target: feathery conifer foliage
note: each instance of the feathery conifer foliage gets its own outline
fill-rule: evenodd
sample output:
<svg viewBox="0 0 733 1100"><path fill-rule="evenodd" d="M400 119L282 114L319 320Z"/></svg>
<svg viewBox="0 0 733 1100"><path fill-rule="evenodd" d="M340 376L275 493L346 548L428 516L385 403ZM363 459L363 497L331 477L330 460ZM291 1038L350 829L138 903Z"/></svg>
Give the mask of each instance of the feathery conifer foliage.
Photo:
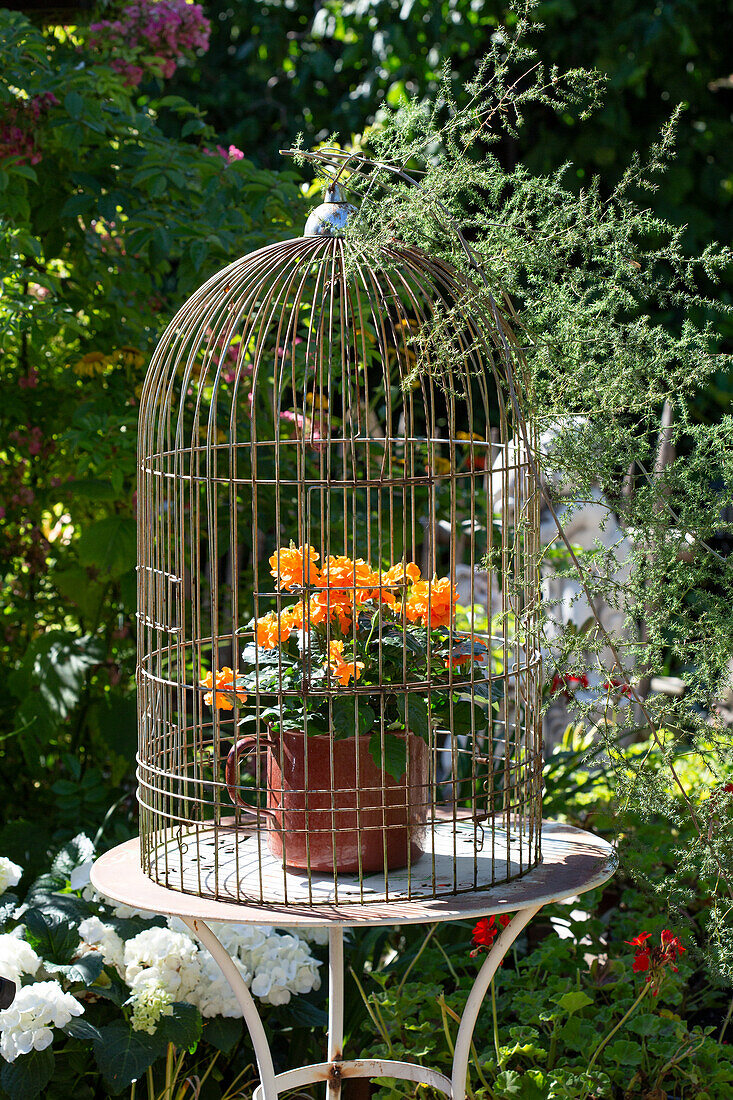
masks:
<svg viewBox="0 0 733 1100"><path fill-rule="evenodd" d="M696 421L692 399L715 373L731 367L715 328L730 307L716 297L716 282L731 262L731 250L712 243L698 255L684 254L681 229L650 213L644 202L674 158L676 110L652 150L632 156L624 176L605 199L597 179L577 195L565 182L570 166L548 176L532 175L523 167L503 169L498 152L503 138L519 134L528 107L587 116L602 102L603 78L590 71L549 72L538 62L529 35L541 29L531 18L534 2L518 2L515 33L495 35L490 51L460 98L454 96L447 63L441 96L430 106L418 101L391 113L358 153L300 154L304 160L337 164L361 213L347 229L368 250L396 240L426 248L464 271L471 285L459 309L474 308L491 317L495 302L511 313L515 335L516 397L527 420L555 432L551 455L544 459L545 504L551 513L562 499L564 517L588 500L597 484L629 538L616 546L580 551L558 533L553 570L578 582L579 594L623 610L629 628L622 638L610 638L597 617L548 645L548 664L565 676L595 667L607 689L579 708L587 724L603 739L622 794L617 824L623 833L624 812L667 815L672 847L677 833L695 838L678 846L679 880L652 883L673 906L685 900L684 878L700 875L710 888L709 951L721 973L732 972L733 814L721 801L733 764L729 733L716 711L716 701L729 690L733 631L733 558L718 549L733 485L733 417L711 425ZM427 346L435 376L450 386L450 341L441 337L447 313L415 338L419 369L425 369ZM700 761L700 771L717 776L717 786L684 783L673 761L681 752ZM671 670L684 677L686 690L680 698L645 690L652 676ZM655 750L631 766L623 745L650 736ZM678 457L664 465L659 461L660 441Z"/></svg>

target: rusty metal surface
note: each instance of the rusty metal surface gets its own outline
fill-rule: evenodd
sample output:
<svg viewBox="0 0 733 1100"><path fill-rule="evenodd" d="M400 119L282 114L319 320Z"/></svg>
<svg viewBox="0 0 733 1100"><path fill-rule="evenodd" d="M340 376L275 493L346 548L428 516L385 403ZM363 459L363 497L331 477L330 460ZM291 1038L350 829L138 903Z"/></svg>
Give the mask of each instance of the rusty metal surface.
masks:
<svg viewBox="0 0 733 1100"><path fill-rule="evenodd" d="M618 863L614 849L606 842L586 832L559 823L543 822L543 863L520 878L482 891L419 901L341 906L246 905L214 901L166 889L156 884L140 869L140 841L131 840L107 853L94 863L91 875L93 885L103 895L123 904L157 913L233 923L260 923L286 927L311 927L328 924L348 926L374 926L408 923L425 923L468 919L493 913L509 912L578 895L599 885L612 876Z"/></svg>
<svg viewBox="0 0 733 1100"><path fill-rule="evenodd" d="M236 261L197 291L172 320L153 358L141 397L139 448L138 646L140 858L147 876L165 888L220 901L326 909L438 898L521 878L539 864L542 772L538 552L539 496L520 448L510 446L515 429L504 395L511 331L481 316L457 272L413 248L392 245L375 258L362 256L340 237L306 237L273 245ZM296 596L274 586L269 557L292 544L314 546L322 564L342 556L367 561L378 575L371 602L386 607L384 572L406 561L419 564L423 577L464 578L472 635L485 648L482 660L431 662L428 640L424 677L409 673L409 638L401 638L403 676L377 677L377 683L343 683L312 671L326 667L305 625L302 634L303 683L266 684L267 655L255 641L254 620L289 609ZM394 724L389 708L398 696L404 717L415 699L433 703L447 695L448 716L423 731L428 750L427 779L415 779L416 756L408 747L406 779L398 793L385 777L365 781L357 755L352 779L337 778L337 753L344 751L334 705L368 696L382 759ZM285 738L291 736L285 716L296 701L302 708L302 734L327 711L326 771L315 772L316 736L303 736L304 775L287 796L300 801L302 824L294 829L272 806L284 800ZM227 711L207 704L203 677L225 667L240 676L247 651L256 684ZM332 639L356 646L357 613L346 626L327 609L326 653ZM336 853L349 834L358 836L356 875L342 872ZM427 331L439 334L421 373L416 373L415 339ZM252 736L247 764L224 766L242 732ZM362 846L371 838L377 848L380 883L377 889ZM457 706L469 706L469 730L455 736ZM323 852L333 852L329 890L323 890ZM440 385L447 345L454 371L448 386ZM356 579L348 588L355 608L366 595ZM450 622L450 650L467 642ZM308 616L313 591L306 583L302 602ZM403 867L391 853L404 846Z"/></svg>

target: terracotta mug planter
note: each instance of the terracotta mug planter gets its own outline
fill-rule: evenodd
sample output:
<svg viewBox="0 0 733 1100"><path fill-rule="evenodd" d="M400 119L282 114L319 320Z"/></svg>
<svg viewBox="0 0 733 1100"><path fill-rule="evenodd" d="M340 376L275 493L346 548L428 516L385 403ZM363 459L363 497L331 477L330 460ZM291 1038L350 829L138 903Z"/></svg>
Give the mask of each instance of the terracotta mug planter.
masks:
<svg viewBox="0 0 733 1100"><path fill-rule="evenodd" d="M231 801L252 813L254 808L240 798L237 783L238 758L262 745L267 749L267 806L259 811L267 821L269 850L289 868L326 872L376 872L395 869L405 866L421 856L431 803L428 748L423 739L411 733L398 735L407 739L408 771L397 781L377 767L369 751L370 734L331 741L328 735L308 736L307 741L302 731L287 731L264 738L244 737L230 750L226 764L226 785Z"/></svg>

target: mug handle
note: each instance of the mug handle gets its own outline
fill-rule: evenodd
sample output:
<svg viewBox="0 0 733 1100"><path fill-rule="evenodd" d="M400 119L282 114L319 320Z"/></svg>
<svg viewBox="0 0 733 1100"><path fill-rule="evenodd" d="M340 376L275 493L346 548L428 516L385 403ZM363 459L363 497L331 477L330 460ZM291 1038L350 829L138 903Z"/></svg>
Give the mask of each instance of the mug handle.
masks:
<svg viewBox="0 0 733 1100"><path fill-rule="evenodd" d="M237 741L228 754L225 767L225 782L228 794L233 804L256 816L262 815L275 821L275 814L272 809L254 807L243 801L238 791L237 774L237 769L239 758L246 753L263 746L275 748L276 744L272 739L259 737L250 735Z"/></svg>

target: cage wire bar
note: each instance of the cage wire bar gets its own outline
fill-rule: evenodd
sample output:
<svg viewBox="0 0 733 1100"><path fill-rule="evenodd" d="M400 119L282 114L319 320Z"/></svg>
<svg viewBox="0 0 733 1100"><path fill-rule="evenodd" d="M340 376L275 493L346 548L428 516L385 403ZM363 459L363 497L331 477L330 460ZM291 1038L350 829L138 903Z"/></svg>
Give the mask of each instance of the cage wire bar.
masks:
<svg viewBox="0 0 733 1100"><path fill-rule="evenodd" d="M175 315L155 352L141 395L138 494L139 790L142 868L158 885L218 901L311 906L409 900L490 888L526 873L541 861L541 663L539 637L539 497L505 397L510 324L483 316L460 273L415 248L394 244L369 254L347 238L326 232L270 245L234 262L205 283Z"/></svg>

